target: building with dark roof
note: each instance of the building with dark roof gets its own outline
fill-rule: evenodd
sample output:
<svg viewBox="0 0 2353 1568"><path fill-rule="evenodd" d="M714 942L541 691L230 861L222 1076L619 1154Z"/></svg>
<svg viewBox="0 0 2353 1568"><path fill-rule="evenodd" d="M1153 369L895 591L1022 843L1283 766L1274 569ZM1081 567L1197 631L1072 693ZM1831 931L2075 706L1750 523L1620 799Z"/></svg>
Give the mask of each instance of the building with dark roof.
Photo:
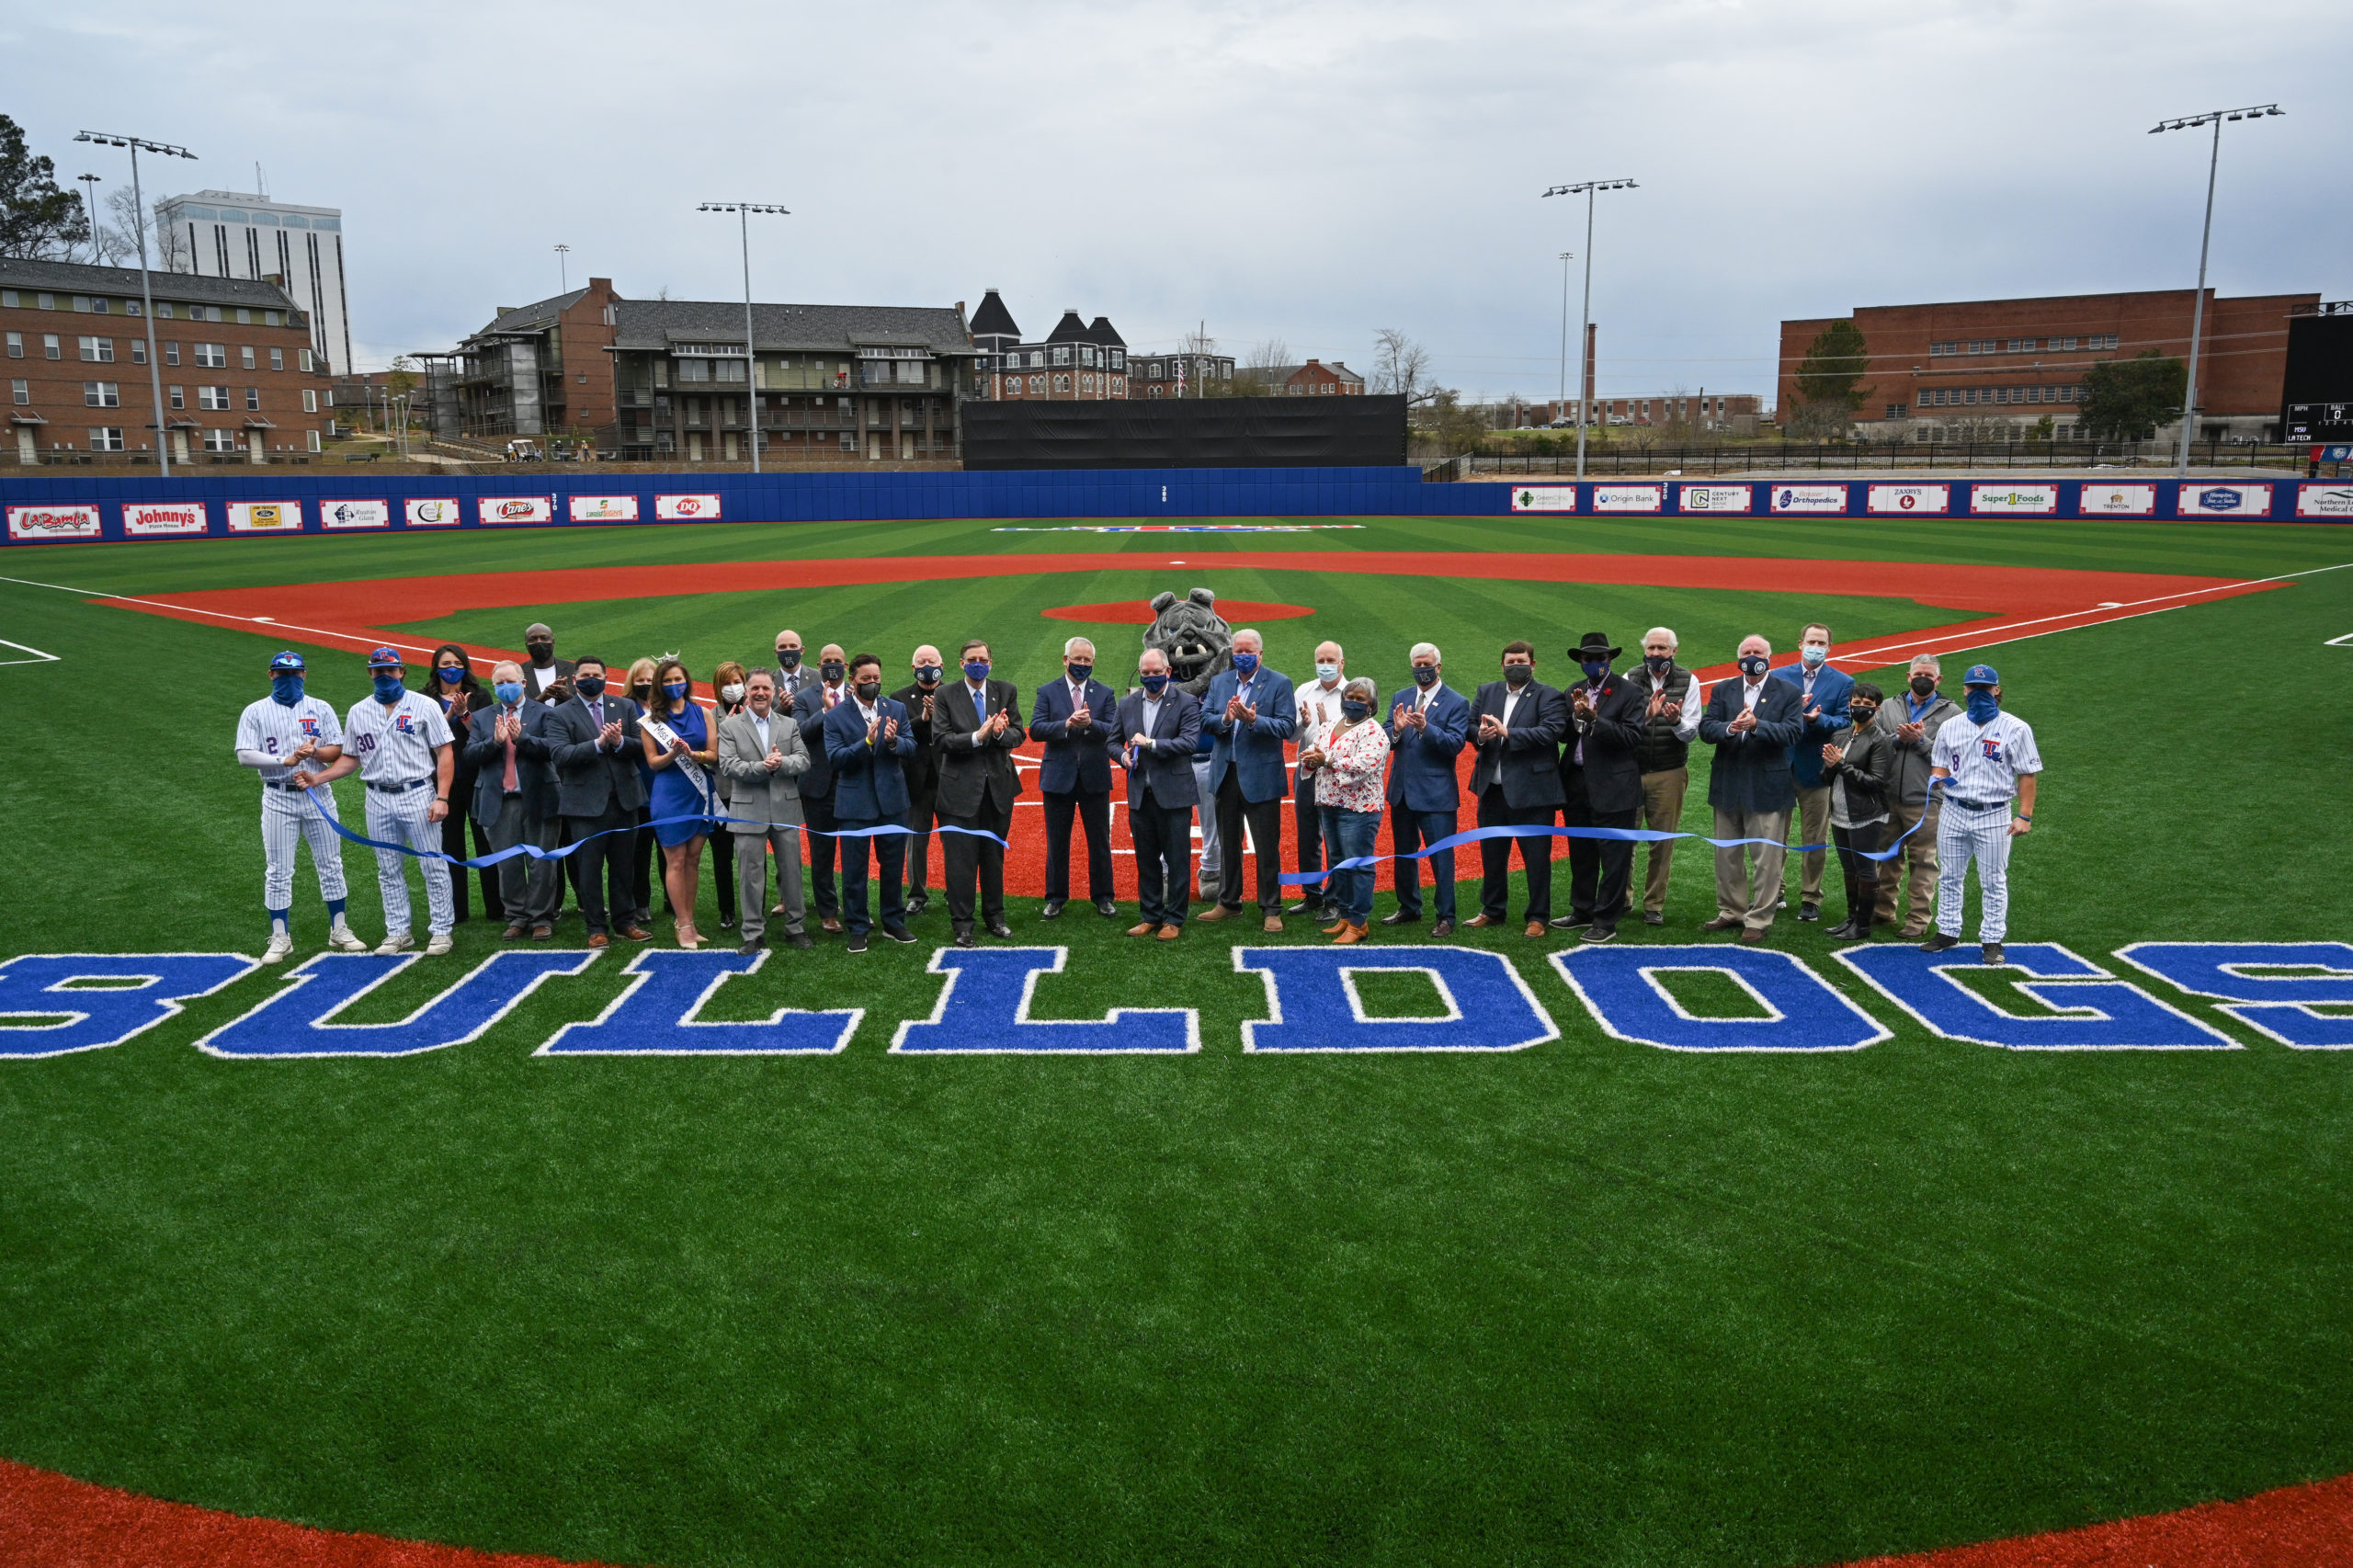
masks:
<svg viewBox="0 0 2353 1568"><path fill-rule="evenodd" d="M1362 395L1365 391L1365 380L1338 360L1327 363L1310 358L1303 364L1256 367L1245 373L1260 383L1266 395L1294 396L1332 395Z"/></svg>
<svg viewBox="0 0 2353 1568"><path fill-rule="evenodd" d="M1127 396L1138 399L1174 397L1224 396L1232 393L1236 363L1233 357L1180 348L1166 354L1135 355Z"/></svg>
<svg viewBox="0 0 2353 1568"><path fill-rule="evenodd" d="M307 317L277 282L151 271L145 276L156 315L146 321L138 269L0 258L0 344L5 344L11 444L17 463L89 460L91 455L154 451L156 384L160 381L171 452L176 461L267 462L273 454L316 452L332 426L331 387ZM153 326L157 361L151 381L147 337Z"/></svg>
<svg viewBox="0 0 2353 1568"><path fill-rule="evenodd" d="M990 289L972 319L972 341L979 357L976 367L978 395L998 401L1032 400L1088 401L1129 397L1128 346L1106 315L1086 323L1074 308L1065 310L1052 330L1039 343L1023 343L1017 324L995 290Z"/></svg>

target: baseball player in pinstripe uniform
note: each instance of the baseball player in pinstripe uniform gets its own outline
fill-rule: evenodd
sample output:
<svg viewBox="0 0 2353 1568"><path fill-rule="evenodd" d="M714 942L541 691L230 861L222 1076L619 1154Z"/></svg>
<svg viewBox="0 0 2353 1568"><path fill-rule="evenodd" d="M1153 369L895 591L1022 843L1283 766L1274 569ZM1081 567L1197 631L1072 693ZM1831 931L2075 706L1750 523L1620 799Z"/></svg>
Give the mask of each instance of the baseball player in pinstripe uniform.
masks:
<svg viewBox="0 0 2353 1568"><path fill-rule="evenodd" d="M378 647L369 660L375 691L351 707L344 722L348 743L341 756L323 772L296 774L296 783L327 782L358 769L366 786L368 836L431 853L419 860L426 886L429 940L425 952L433 957L450 951L454 913L449 862L438 858L454 769L453 736L438 701L404 688L402 655L391 647ZM390 849L376 850L387 935L375 952L391 956L412 947L410 895L404 865L409 858Z"/></svg>
<svg viewBox="0 0 2353 1568"><path fill-rule="evenodd" d="M290 908L298 845L307 840L331 921L330 946L345 951L366 951L366 947L346 924L347 890L338 838L325 820L335 809L330 791L313 811L291 778L301 763L331 764L341 755L343 730L331 706L304 693L305 661L299 653L284 650L270 660L271 695L249 705L240 715L234 750L239 765L258 770L264 786L260 823L266 856L265 906L273 930L261 961L273 964L291 953Z"/></svg>
<svg viewBox="0 0 2353 1568"><path fill-rule="evenodd" d="M1985 964L2003 964L2008 896L2006 875L2011 840L2030 831L2041 762L2030 726L2001 710L1999 676L1992 665L1972 665L1965 674L1966 714L1947 720L1931 747L1932 779L1944 780L1938 833L1939 881L1936 934L1920 946L1923 951L1940 952L1960 945L1967 870L1972 858L1978 865L1982 904L1979 936ZM2020 806L2017 815L2010 812L2014 796Z"/></svg>

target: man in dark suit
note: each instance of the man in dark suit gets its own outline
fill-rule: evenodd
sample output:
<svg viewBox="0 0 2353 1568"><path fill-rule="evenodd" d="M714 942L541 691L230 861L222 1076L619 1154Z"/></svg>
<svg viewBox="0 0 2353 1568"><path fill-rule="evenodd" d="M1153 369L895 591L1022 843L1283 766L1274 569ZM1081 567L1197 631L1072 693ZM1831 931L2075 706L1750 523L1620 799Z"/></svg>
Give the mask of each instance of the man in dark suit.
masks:
<svg viewBox="0 0 2353 1568"><path fill-rule="evenodd" d="M1416 643L1410 654L1415 684L1391 696L1386 727L1392 745L1386 793L1394 856L1392 878L1399 907L1381 921L1385 926L1418 922L1422 913L1420 861L1404 858L1459 831L1460 789L1456 762L1471 730L1471 704L1443 681L1439 650L1433 643ZM1437 917L1430 935L1440 937L1453 934L1458 915L1454 850L1446 848L1430 857Z"/></svg>
<svg viewBox="0 0 2353 1568"><path fill-rule="evenodd" d="M574 698L549 709L541 726L557 780L559 807L574 840L588 840L570 857L580 864L574 883L592 949L609 946L608 908L627 914L633 897L635 813L647 801L637 764L642 755L638 705L626 696L606 696L607 668L602 659L588 655L578 660L573 679ZM650 940L650 932L632 923L624 923L620 934L633 940Z"/></svg>
<svg viewBox="0 0 2353 1568"><path fill-rule="evenodd" d="M880 827L902 825L910 802L903 767L917 746L904 705L881 695L880 658L864 653L847 662L849 697L824 714L822 729L834 782L833 809L837 830L852 835ZM841 901L848 932L847 951L864 953L870 926L867 895L870 845L881 883L881 923L887 937L906 944L915 939L906 928L900 892L905 835L888 833L840 838Z"/></svg>
<svg viewBox="0 0 2353 1568"><path fill-rule="evenodd" d="M1044 809L1047 859L1043 918L1056 918L1068 901L1072 822L1074 811L1085 829L1088 856L1088 897L1098 913L1108 917L1118 915L1110 861L1109 798L1111 784L1110 721L1117 697L1108 686L1093 678L1095 651L1090 640L1074 636L1065 643L1064 676L1038 687L1031 710L1029 733L1045 745L1039 777Z"/></svg>
<svg viewBox="0 0 2353 1568"><path fill-rule="evenodd" d="M1472 742L1478 751L1472 781L1479 826L1550 826L1563 799L1559 766L1559 744L1568 727L1568 706L1561 692L1534 679L1535 650L1525 641L1514 641L1502 651L1502 680L1483 684L1471 706ZM1542 938L1550 915L1552 838L1533 835L1482 840L1482 911L1465 925L1488 928L1507 924L1509 859L1516 841L1529 888L1523 935Z"/></svg>
<svg viewBox="0 0 2353 1568"><path fill-rule="evenodd" d="M928 903L928 863L936 801L938 759L933 719L936 699L940 691L944 663L938 649L926 643L915 650L911 662L915 681L891 695L907 710L917 749L904 766L911 801L904 824L912 830L907 841L905 912L910 918L921 915Z"/></svg>
<svg viewBox="0 0 2353 1568"><path fill-rule="evenodd" d="M790 708L811 757L811 766L800 779L811 866L811 890L822 930L838 934L843 928L835 880L836 844L833 835L836 824L832 797L833 771L826 756L823 725L826 715L847 699L845 654L839 645L826 644L821 651L820 679L802 682Z"/></svg>
<svg viewBox="0 0 2353 1568"><path fill-rule="evenodd" d="M962 676L935 699L936 742L940 754L937 802L939 824L1009 837L1014 802L1022 788L1011 754L1027 737L1016 686L992 677L991 650L983 641L969 640L959 652ZM991 935L1008 940L1014 936L1004 916L1004 845L971 832L942 834L953 942L960 948L974 948L975 885L978 881L980 916Z"/></svg>
<svg viewBox="0 0 2353 1568"><path fill-rule="evenodd" d="M552 631L544 623L533 623L525 630L525 641L528 663L522 666L526 699L544 703L567 701L572 694L570 684L577 667L574 661L555 658Z"/></svg>
<svg viewBox="0 0 2353 1568"><path fill-rule="evenodd" d="M1804 727L1800 687L1789 682L1769 679L1771 646L1762 635L1750 635L1738 647L1739 674L1714 686L1699 724L1699 738L1717 747L1709 787L1717 838L1759 838L1767 844L1716 848L1719 915L1702 926L1708 931L1739 930L1740 943L1760 945L1774 920L1780 897L1789 822L1796 800L1789 754Z"/></svg>
<svg viewBox="0 0 2353 1568"><path fill-rule="evenodd" d="M1639 750L1645 722L1646 695L1611 671L1611 663L1623 652L1600 632L1588 632L1569 654L1581 667L1583 678L1563 691L1570 706L1570 733L1564 739L1561 761L1564 826L1632 829L1643 803ZM1571 913L1552 922L1554 928L1582 929L1584 941L1600 943L1614 939L1619 921L1629 906L1633 852L1631 840L1570 839Z"/></svg>
<svg viewBox="0 0 2353 1568"><path fill-rule="evenodd" d="M554 848L557 809L554 780L542 732L548 706L529 699L521 666L503 660L492 670L495 703L474 712L468 721L463 760L474 774L473 820L482 824L493 853L525 843L544 848ZM559 862L517 856L493 868L507 918L502 939L551 937Z"/></svg>
<svg viewBox="0 0 2353 1568"><path fill-rule="evenodd" d="M1172 941L1180 935L1190 903L1190 824L1199 795L1191 760L1199 733L1200 704L1172 679L1165 653L1148 647L1138 662L1141 688L1120 701L1110 723L1110 744L1127 772L1131 838L1137 858L1140 920L1127 934Z"/></svg>
<svg viewBox="0 0 2353 1568"><path fill-rule="evenodd" d="M820 678L818 672L803 663L803 644L800 633L786 628L777 634L774 646L775 708L789 712L801 691L814 686Z"/></svg>
<svg viewBox="0 0 2353 1568"><path fill-rule="evenodd" d="M1231 665L1213 678L1202 701L1202 727L1214 737L1210 773L1222 847L1222 873L1216 904L1203 913L1204 921L1221 920L1240 912L1246 817L1249 843L1255 847L1257 896L1265 932L1282 930L1280 872L1281 807L1289 786L1284 744L1297 726L1295 695L1289 676L1264 666L1262 634L1246 628L1233 634Z"/></svg>

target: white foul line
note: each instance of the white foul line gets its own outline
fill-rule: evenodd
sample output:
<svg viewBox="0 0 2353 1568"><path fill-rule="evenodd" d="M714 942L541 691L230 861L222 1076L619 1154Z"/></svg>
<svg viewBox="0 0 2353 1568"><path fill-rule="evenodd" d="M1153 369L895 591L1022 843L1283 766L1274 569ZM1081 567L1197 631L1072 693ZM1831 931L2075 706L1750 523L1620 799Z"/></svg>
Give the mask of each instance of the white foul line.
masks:
<svg viewBox="0 0 2353 1568"><path fill-rule="evenodd" d="M39 650L28 645L0 638L0 646L17 649L33 656L29 658L0 660L0 665L24 665L43 662L62 662L60 656Z"/></svg>

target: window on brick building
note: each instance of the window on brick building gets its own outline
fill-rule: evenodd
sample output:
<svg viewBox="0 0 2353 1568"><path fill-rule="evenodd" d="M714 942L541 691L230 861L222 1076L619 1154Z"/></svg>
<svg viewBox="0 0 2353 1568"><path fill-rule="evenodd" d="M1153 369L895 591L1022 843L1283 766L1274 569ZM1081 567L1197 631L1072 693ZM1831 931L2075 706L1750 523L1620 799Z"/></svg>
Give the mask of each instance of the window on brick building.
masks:
<svg viewBox="0 0 2353 1568"><path fill-rule="evenodd" d="M206 429L202 435L202 446L207 452L224 453L235 450L234 432L227 429Z"/></svg>
<svg viewBox="0 0 2353 1568"><path fill-rule="evenodd" d="M85 362L113 362L115 358L114 344L111 338L85 335L78 339L80 359Z"/></svg>
<svg viewBox="0 0 2353 1568"><path fill-rule="evenodd" d="M14 379L11 383L12 402L17 405L27 404L30 402L28 380L23 379Z"/></svg>
<svg viewBox="0 0 2353 1568"><path fill-rule="evenodd" d="M259 388L248 386L245 390L245 407L248 411L258 412L261 406Z"/></svg>
<svg viewBox="0 0 2353 1568"><path fill-rule="evenodd" d="M282 371L284 368L283 357L284 352L281 348L272 347L269 351L269 369L274 371Z"/></svg>
<svg viewBox="0 0 2353 1568"><path fill-rule="evenodd" d="M164 352L164 361L166 365L176 366L181 363L179 346L176 341L167 341L163 345Z"/></svg>
<svg viewBox="0 0 2353 1568"><path fill-rule="evenodd" d="M1071 390L1071 378L1068 372L1056 373L1053 378L1054 388L1055 392L1067 392Z"/></svg>
<svg viewBox="0 0 2353 1568"><path fill-rule="evenodd" d="M6 335L6 356L11 358L20 358L24 357L24 345L22 333L17 332L7 332Z"/></svg>
<svg viewBox="0 0 2353 1568"><path fill-rule="evenodd" d="M90 427L90 450L120 452L126 449L123 427Z"/></svg>
<svg viewBox="0 0 2353 1568"><path fill-rule="evenodd" d="M131 359L133 364L143 365L147 363L146 345L144 339L132 339L131 345Z"/></svg>
<svg viewBox="0 0 2353 1568"><path fill-rule="evenodd" d="M86 406L112 408L120 406L119 383L105 381L84 382L84 394Z"/></svg>
<svg viewBox="0 0 2353 1568"><path fill-rule="evenodd" d="M256 350L252 346L241 346L241 369L253 369L256 368Z"/></svg>
<svg viewBox="0 0 2353 1568"><path fill-rule="evenodd" d="M62 350L61 340L58 335L49 334L43 335L43 343L44 358L52 360L62 359Z"/></svg>
<svg viewBox="0 0 2353 1568"><path fill-rule="evenodd" d="M199 343L195 346L196 363L201 368L227 368L226 346L215 343Z"/></svg>
<svg viewBox="0 0 2353 1568"><path fill-rule="evenodd" d="M166 388L170 408L182 409L186 408L185 390L182 385L172 385Z"/></svg>
<svg viewBox="0 0 2353 1568"><path fill-rule="evenodd" d="M205 410L224 411L232 408L231 389L225 386L202 385L198 388L199 407Z"/></svg>

